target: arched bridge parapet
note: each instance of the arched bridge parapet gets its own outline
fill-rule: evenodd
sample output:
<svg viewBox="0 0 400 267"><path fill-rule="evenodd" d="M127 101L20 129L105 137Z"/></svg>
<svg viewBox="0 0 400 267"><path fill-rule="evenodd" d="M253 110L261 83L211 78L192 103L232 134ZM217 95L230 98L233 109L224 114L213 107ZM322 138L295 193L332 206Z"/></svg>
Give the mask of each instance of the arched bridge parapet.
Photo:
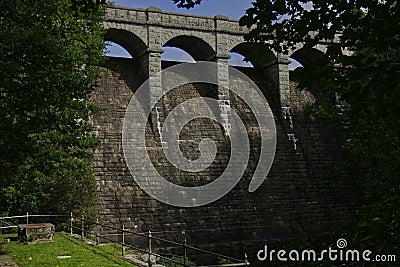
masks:
<svg viewBox="0 0 400 267"><path fill-rule="evenodd" d="M232 51L247 56L246 51L252 50L251 45L246 44L244 37L251 30L239 25L239 21L220 15L212 17L169 12L163 11L155 7L150 7L146 9L139 8L111 7L106 10L104 25L107 30L105 40L117 43L126 49L139 63L143 69L145 76L150 77L162 70L161 57L164 46L176 47L184 50L196 60L219 62L218 76L222 86L228 85L228 60ZM317 44L313 49L304 49L300 43L285 55L272 51L267 55L252 62L254 67L261 69L270 79L280 96L281 107L290 106L289 87L289 57L292 56L305 64L313 64L317 58L324 55L327 49L327 44ZM157 96L161 91L159 81L151 80L150 99ZM227 92L217 92L223 101L228 97Z"/></svg>
<svg viewBox="0 0 400 267"><path fill-rule="evenodd" d="M161 55L163 51L163 46L172 46L180 48L186 51L196 60L201 60L214 61L221 64L218 70L219 80L222 86L226 86L229 81L225 79L228 75L228 60L230 57L230 52L235 52L234 48L245 42L244 37L250 31L248 28L240 26L238 20L233 20L225 16L219 15L212 17L166 12L154 7L150 7L146 9L118 7L111 7L106 10L105 21L105 28L107 29L106 40L114 42L125 48L131 55L135 59L140 63L146 76L150 77L162 70L161 63ZM150 98L156 95L160 86L156 81L151 81L151 86ZM220 100L224 100L228 97L226 92L219 92ZM203 46L204 50L200 52L195 50L202 49ZM277 66L280 62L275 62ZM279 80L279 76L277 78L273 80Z"/></svg>
<svg viewBox="0 0 400 267"><path fill-rule="evenodd" d="M146 9L118 7L114 7L106 9L105 22L105 27L108 29L114 28L127 30L134 33L149 47L159 46L160 48L171 39L181 35L195 36L202 39L210 45L218 53L229 53L228 42L224 48L216 40L219 35L224 35L226 40L234 39L238 42L243 42L243 36L249 32L247 28L239 26L238 21L230 19L227 17L219 15L212 17L193 15L189 15L180 13L166 12L154 7L150 7ZM157 40L151 37L156 30Z"/></svg>
<svg viewBox="0 0 400 267"><path fill-rule="evenodd" d="M162 70L161 57L164 46L170 46L182 49L189 53L195 60L206 61L214 61L218 63L218 80L221 86L218 92L219 100L226 102L229 97L228 91L224 89L229 87L229 75L228 64L229 54L233 46L244 41L243 36L250 31L247 28L239 26L239 22L220 15L210 17L167 12L154 7L150 7L146 9L133 8L111 7L106 10L105 21L105 28L107 29L106 40L114 42L124 47L141 66L146 76L151 77ZM150 86L149 99L153 99L158 98L162 91L160 81L155 79L150 79ZM122 32L124 36L117 35Z"/></svg>

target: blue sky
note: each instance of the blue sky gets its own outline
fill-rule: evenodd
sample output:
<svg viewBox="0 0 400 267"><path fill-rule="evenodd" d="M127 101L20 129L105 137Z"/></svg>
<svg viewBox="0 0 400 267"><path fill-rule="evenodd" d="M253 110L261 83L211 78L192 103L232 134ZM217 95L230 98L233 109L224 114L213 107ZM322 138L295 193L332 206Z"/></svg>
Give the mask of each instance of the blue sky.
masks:
<svg viewBox="0 0 400 267"><path fill-rule="evenodd" d="M201 15L214 16L218 14L227 16L233 18L238 19L245 14L245 10L251 7L254 0L203 0L202 3L194 8L188 10L186 9L180 9L176 7L172 0L114 0L115 5L140 8L146 8L150 6L154 6L166 11L177 12L182 12L190 14L196 14Z"/></svg>
<svg viewBox="0 0 400 267"><path fill-rule="evenodd" d="M146 8L150 6L155 6L165 11L174 12L180 12L190 14L205 15L207 16L224 15L234 19L238 19L245 14L246 9L252 7L252 2L255 0L203 0L201 4L191 9L185 9L179 8L174 4L172 0L114 0L114 5L136 8ZM164 47L164 52L162 55L162 60L170 60L188 62L193 61L190 55L180 49ZM130 57L130 55L122 48L115 44L108 47L109 52L107 55L111 56L126 57ZM249 63L243 62L243 56L233 53L232 53L229 61L231 65L240 65L249 66ZM291 68L296 67L293 64Z"/></svg>

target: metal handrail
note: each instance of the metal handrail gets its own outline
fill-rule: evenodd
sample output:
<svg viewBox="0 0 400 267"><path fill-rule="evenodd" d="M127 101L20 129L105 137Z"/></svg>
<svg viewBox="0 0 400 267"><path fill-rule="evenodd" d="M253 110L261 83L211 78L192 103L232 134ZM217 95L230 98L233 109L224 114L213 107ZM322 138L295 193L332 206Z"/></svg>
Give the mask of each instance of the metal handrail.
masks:
<svg viewBox="0 0 400 267"><path fill-rule="evenodd" d="M221 258L236 262L231 264L217 265L220 266L230 266L234 267L241 266L249 266L249 262L247 260L247 256L245 253L245 261L241 260L231 257L210 251L188 245L187 246L186 242L182 243L165 239L163 238L153 236L150 230L148 235L141 233L133 232L129 230L124 228L123 224L122 229L117 227L103 224L96 221L91 220L77 217L73 217L71 212L71 227L73 220L82 220L101 227L116 230L118 235L122 235L123 239L124 239L125 234L130 234L142 237L149 238L149 250L144 250L127 244L111 240L95 232L96 238L100 237L106 240L122 245L124 251L124 246L131 247L147 254L166 259L183 266L187 266L186 263L186 253L187 249L189 249L211 255ZM156 240L171 244L177 246L183 247L185 256L184 257L184 263L178 262L171 259L155 253L151 251L151 240ZM79 229L76 227L73 228L76 229L81 230L81 232L88 232L83 229Z"/></svg>
<svg viewBox="0 0 400 267"><path fill-rule="evenodd" d="M147 234L134 232L127 229L126 230L123 224L122 229L117 227L103 224L93 220L85 219L84 216L78 217L73 216L72 212L68 215L49 215L29 214L28 211L25 215L9 216L0 217L0 230L10 228L16 228L18 226L6 221L12 219L19 219L26 218L26 224L29 224L29 217L58 217L63 218L70 217L70 234L72 234L74 229L80 231L83 239L86 233L95 234L96 239L96 243L98 243L98 238L100 237L105 240L122 246L122 257L125 253L125 247L133 249L149 255L148 262L149 267L152 267L151 256L153 256L183 266L187 267L187 250L189 249L232 261L235 261L236 263L217 265L212 265L207 267L230 267L249 266L249 262L247 261L247 257L246 253L244 261L231 257L203 249L187 245L185 237L184 243L177 242L154 236L150 230ZM152 251L152 240L156 240L177 246L183 247L184 251L184 256L175 255L179 257L183 257L184 263L180 262L173 259L156 253ZM122 242L116 241L99 234L97 231L90 231L85 229L85 222L88 223L105 228L116 230L117 235L122 235ZM148 250L125 243L125 234L130 234L146 238L148 239ZM81 223L80 227L73 226L74 220ZM156 232L160 234L164 232ZM3 226L4 223L8 226Z"/></svg>
<svg viewBox="0 0 400 267"><path fill-rule="evenodd" d="M184 244L187 248L212 255L239 262L243 262L241 260L237 259L224 255L209 251L199 248L191 246L186 244L173 241L158 237L152 236L152 239L160 241L179 246L184 246ZM87 221L94 224L111 229L113 229L121 232L123 229L112 226L110 226L103 224L90 220L85 219L85 221ZM127 233L143 237L147 237L149 236L142 233L133 232L126 229L123 230L126 234ZM80 218L76 218L77 220L82 219ZM163 232L158 232L161 233Z"/></svg>
<svg viewBox="0 0 400 267"><path fill-rule="evenodd" d="M175 260L156 253L148 251L139 247L131 245L131 244L122 243L108 238L104 236L101 236L101 238L106 240L109 241L114 244L118 244L124 247L126 247L137 250L140 252L152 255L169 261L180 265L185 266L184 264ZM82 231L82 229L78 227L73 226L72 228L77 230ZM90 233L91 235L92 231L84 230L83 230L83 232ZM111 227L111 226L109 227L115 229L115 227Z"/></svg>

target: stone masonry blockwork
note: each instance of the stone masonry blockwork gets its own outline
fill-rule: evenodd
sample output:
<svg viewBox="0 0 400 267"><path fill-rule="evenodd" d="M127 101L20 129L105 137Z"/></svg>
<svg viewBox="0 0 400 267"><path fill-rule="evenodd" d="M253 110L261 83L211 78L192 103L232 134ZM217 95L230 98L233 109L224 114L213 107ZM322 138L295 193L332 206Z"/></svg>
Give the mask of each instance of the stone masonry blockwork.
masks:
<svg viewBox="0 0 400 267"><path fill-rule="evenodd" d="M125 110L142 78L132 59L110 58L102 69L97 89L91 97L103 110L92 118L96 134L102 139L103 147L96 151L92 165L99 187L98 211L101 222L118 227L124 227L140 232L151 231L162 237L178 241L182 239L182 230L186 231L189 244L212 246L218 244L242 244L272 240L287 240L299 234L310 234L329 223L340 223L350 215L352 211L346 200L346 194L322 179L319 169L339 158L338 148L330 130L304 116L300 111L294 114L295 133L300 141L298 150L294 150L292 142L288 140L284 123L279 112L279 106L271 106L275 112L278 140L275 160L267 179L259 189L252 194L247 191L249 183L258 161L259 133L255 119L247 105L234 94L229 95L231 105L245 123L251 145L250 161L244 176L237 186L223 198L211 204L195 208L180 208L167 205L154 200L138 187L127 168L122 151L121 130ZM181 133L181 149L187 158L195 160L198 155L198 142L205 137L211 138L217 143L218 153L216 159L209 168L197 173L190 173L177 170L165 158L158 138L148 122L146 129L146 140L149 154L159 173L174 183L187 186L201 185L217 178L223 171L229 159L229 141L218 124L206 119L200 119L190 122ZM202 96L218 98L218 88L207 84L190 84L174 89L162 99L163 109L166 113L185 100ZM295 88L291 88L291 97L298 107L310 101L310 97L305 96ZM268 84L252 69L242 69L261 86ZM140 243L145 242L130 237L132 242ZM271 97L270 104L280 103ZM244 86L240 84L232 86Z"/></svg>
<svg viewBox="0 0 400 267"><path fill-rule="evenodd" d="M265 62L254 62L255 68L238 68L252 79L263 92L273 111L277 130L277 148L274 162L265 182L253 193L248 193L248 187L259 158L260 133L256 120L249 107L236 95L222 88L207 84L187 84L174 89L162 98L157 105L159 118L161 122L176 105L193 98L209 97L222 101L236 112L245 123L251 146L249 163L243 177L232 191L214 203L196 208L178 208L161 203L152 198L139 188L128 169L124 158L122 146L122 126L125 112L131 98L142 83L155 73L175 63L161 61L162 47L166 44L175 46L187 51L197 60L206 60L220 63L218 78L221 83L230 86L247 86L236 81L229 81L227 66L230 51L234 50L245 53L253 48L243 40L243 36L249 30L239 26L238 22L222 16L206 17L164 12L155 8L143 9L116 8L107 9L105 26L107 30L106 39L120 44L132 55L132 59L122 58L111 58L102 66L97 88L92 95L92 100L103 109L92 118L95 133L101 138L103 146L96 151L91 165L98 183L99 197L97 208L100 222L120 228L124 226L134 231L143 232L150 230L157 236L181 242L183 229L186 233L188 244L214 248L219 252L241 257L245 251L254 257L254 251L266 242L284 242L300 234L313 234L328 224L340 224L355 212L345 190L323 179L322 170L334 162L340 160L340 149L336 132L304 114L304 108L315 100L311 93L298 90L295 83L289 80L288 56L272 54L265 58ZM198 143L205 137L214 139L218 153L213 163L203 171L192 173L178 170L168 162L163 153L158 132L155 128L157 113L153 110L146 126L146 139L147 151L158 172L169 181L179 185L194 186L205 184L217 179L228 164L230 153L230 141L220 124L207 119L196 119L187 124L182 130L179 141L182 153L189 159L194 160L199 157ZM161 81L152 78L150 85L149 99L160 94ZM146 240L129 236L125 239L138 245L146 246ZM306 51L300 49L298 53L309 62L313 60ZM145 168L140 168L135 175L147 175ZM290 108L291 112L290 121L282 110ZM230 124L228 115L224 123ZM195 108L200 112L204 105Z"/></svg>

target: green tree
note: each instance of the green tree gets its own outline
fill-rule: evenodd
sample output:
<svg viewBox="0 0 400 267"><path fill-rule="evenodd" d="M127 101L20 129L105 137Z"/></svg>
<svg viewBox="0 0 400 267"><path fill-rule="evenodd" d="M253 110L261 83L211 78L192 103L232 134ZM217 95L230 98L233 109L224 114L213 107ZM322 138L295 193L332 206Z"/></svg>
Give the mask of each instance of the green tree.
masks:
<svg viewBox="0 0 400 267"><path fill-rule="evenodd" d="M197 5L201 3L202 0L171 0L176 4L177 4L178 7L183 8L188 8L186 9L192 8Z"/></svg>
<svg viewBox="0 0 400 267"><path fill-rule="evenodd" d="M94 215L94 205L96 201L96 183L89 166L92 151L100 145L99 139L90 133L89 117L96 111L96 107L90 100L89 96L93 89L97 71L96 65L101 61L104 48L102 21L105 7L102 2L79 0L38 0L34 1L22 0L0 0L0 204L0 214L20 214L25 212L47 214L67 214L71 211Z"/></svg>
<svg viewBox="0 0 400 267"><path fill-rule="evenodd" d="M261 45L261 51L269 49L279 53L284 53L299 42L309 49L322 42L329 45L325 58L312 67L306 68L301 72L302 80L301 87L317 86L325 96L332 96L335 92L344 98L351 108L338 115L338 111L328 97L320 99L313 109L317 115L344 128L344 137L343 144L346 149L347 156L342 164L338 165L336 176L356 188L366 201L357 218L349 227L337 232L337 236L345 235L356 246L384 253L399 252L400 236L400 139L400 8L400 3L396 0L356 0L352 1L342 0L313 1L303 0L294 1L276 0L254 0L253 5L240 20L242 26L254 27L246 37L247 40ZM181 7L189 8L201 2L190 0L173 0Z"/></svg>
<svg viewBox="0 0 400 267"><path fill-rule="evenodd" d="M273 1L257 0L241 19L240 24L255 27L247 37L248 41L260 43L277 52L286 52L291 46L301 43L308 47L312 47L321 42L330 44L325 59L319 62L312 68L303 70L303 86L312 86L316 77L321 77L317 82L319 89L330 95L337 93L344 98L351 108L339 116L333 106L325 97L313 108L316 113L344 127L344 139L343 144L347 149L348 157L337 170L341 179L357 188L366 200L365 205L360 211L360 216L347 228L336 234L346 236L360 247L373 248L375 252L399 252L400 236L399 222L400 218L400 183L399 179L400 169L400 74L400 4L396 1L357 0L353 1L291 1L277 0Z"/></svg>

